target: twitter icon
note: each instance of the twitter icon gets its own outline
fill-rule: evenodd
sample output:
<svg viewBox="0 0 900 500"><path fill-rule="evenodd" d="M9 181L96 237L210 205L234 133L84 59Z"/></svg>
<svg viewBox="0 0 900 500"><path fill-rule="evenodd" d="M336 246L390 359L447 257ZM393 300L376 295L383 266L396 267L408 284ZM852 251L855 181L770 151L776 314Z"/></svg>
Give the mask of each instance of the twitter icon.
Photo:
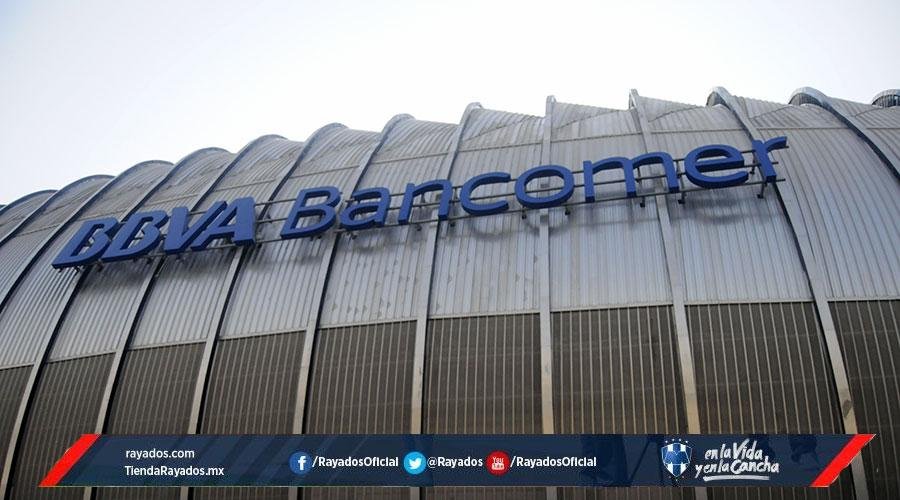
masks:
<svg viewBox="0 0 900 500"><path fill-rule="evenodd" d="M403 460L403 466L407 473L413 475L417 475L423 472L426 467L426 459L424 455L417 451L407 453Z"/></svg>

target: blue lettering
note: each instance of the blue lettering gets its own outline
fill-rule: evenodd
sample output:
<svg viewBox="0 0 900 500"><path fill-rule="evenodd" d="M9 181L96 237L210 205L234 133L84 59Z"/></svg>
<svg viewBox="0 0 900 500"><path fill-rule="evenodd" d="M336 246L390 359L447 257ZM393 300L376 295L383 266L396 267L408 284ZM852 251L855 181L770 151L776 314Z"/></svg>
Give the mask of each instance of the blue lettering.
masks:
<svg viewBox="0 0 900 500"><path fill-rule="evenodd" d="M177 207L172 210L172 214L170 219L167 232L163 245L163 251L167 254L173 254L182 252L186 250L197 236L208 227L211 222L226 208L227 204L223 201L219 201L211 205L203 215L193 224L188 227L189 219L189 210L185 207Z"/></svg>
<svg viewBox="0 0 900 500"><path fill-rule="evenodd" d="M508 210L509 206L507 201L503 200L493 202L481 203L475 203L472 199L472 194L474 190L482 185L500 183L508 183L511 178L508 173L498 172L492 172L478 175L469 179L462 187L459 195L462 208L468 213L474 215L487 215L496 214Z"/></svg>
<svg viewBox="0 0 900 500"><path fill-rule="evenodd" d="M253 198L247 197L234 200L203 232L195 242L190 245L192 250L205 250L209 244L218 239L226 239L237 245L250 245L255 243L255 229L256 217Z"/></svg>
<svg viewBox="0 0 900 500"><path fill-rule="evenodd" d="M116 218L102 218L84 222L51 264L55 268L59 269L86 264L97 259L105 249L110 242L109 234L114 231L118 224Z"/></svg>
<svg viewBox="0 0 900 500"><path fill-rule="evenodd" d="M686 175L691 182L698 186L710 189L740 185L748 180L749 175L747 171L736 172L721 176L713 176L705 175L705 172L710 172L738 168L744 165L743 155L735 148L725 145L709 145L694 149L686 156L684 162Z"/></svg>
<svg viewBox="0 0 900 500"><path fill-rule="evenodd" d="M124 225L119 229L101 258L102 261L111 262L125 260L145 255L158 245L161 235L160 229L168 219L168 215L159 209L153 211L137 213L128 218ZM140 231L143 236L139 239L135 239Z"/></svg>
<svg viewBox="0 0 900 500"><path fill-rule="evenodd" d="M453 187L449 180L443 179L438 179L425 182L418 185L411 183L407 184L402 203L398 217L398 224L403 225L409 224L413 203L416 196L419 196L431 191L440 191L438 217L439 220L446 220L449 216L451 198L452 200Z"/></svg>
<svg viewBox="0 0 900 500"><path fill-rule="evenodd" d="M544 165L530 169L518 177L515 186L515 190L517 199L524 207L534 209L547 208L565 203L572 196L574 189L574 178L572 172L564 167L556 165ZM546 196L533 196L527 193L527 184L533 180L548 177L560 177L563 181L563 186L559 192Z"/></svg>
<svg viewBox="0 0 900 500"><path fill-rule="evenodd" d="M778 178L768 153L771 151L787 148L787 137L781 136L764 141L752 140L752 146L756 160L760 165L759 167L765 181L772 182Z"/></svg>
<svg viewBox="0 0 900 500"><path fill-rule="evenodd" d="M299 192L280 233L281 238L288 239L313 236L323 233L333 225L336 213L334 208L340 201L340 191L334 186L325 186L320 188L304 189ZM308 217L319 217L318 221L303 227L297 227L298 220ZM327 199L323 203L307 206L309 200L323 197Z"/></svg>
<svg viewBox="0 0 900 500"><path fill-rule="evenodd" d="M348 208L341 212L340 217L341 226L349 230L359 230L374 227L380 227L384 225L391 198L388 189L381 187L358 190L352 194L352 199L360 202L352 205ZM372 214L361 218L356 218L357 215L365 215ZM371 200L376 199L378 201L363 202L363 200Z"/></svg>

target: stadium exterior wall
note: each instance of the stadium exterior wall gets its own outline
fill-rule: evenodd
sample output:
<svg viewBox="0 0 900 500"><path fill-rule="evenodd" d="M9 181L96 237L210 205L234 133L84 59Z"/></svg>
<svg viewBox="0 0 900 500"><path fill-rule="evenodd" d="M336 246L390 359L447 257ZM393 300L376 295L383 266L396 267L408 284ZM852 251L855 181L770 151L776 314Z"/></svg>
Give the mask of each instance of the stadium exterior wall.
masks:
<svg viewBox="0 0 900 500"><path fill-rule="evenodd" d="M469 105L458 124L431 123L398 114L379 132L357 131L332 123L301 143L274 136L259 137L236 154L213 148L196 151L174 165L157 161L141 163L114 178L90 177L54 192L35 192L0 209L0 498L348 498L361 492L341 489L135 490L38 490L35 485L60 454L81 433L504 433L871 432L879 435L833 488L826 490L763 490L762 497L900 498L900 175L900 108L883 94L870 105L831 98L812 88L799 89L786 105L733 96L717 87L704 107L648 98L631 91L628 109L616 110L548 100L544 117L510 113ZM720 142L748 151L751 140L787 136L790 148L772 153L783 181L760 193L759 185L659 196L403 225L356 232L332 230L318 237L274 241L294 195L303 188L335 184L345 193L376 185L401 193L407 183L447 177L456 186L474 175L499 170L514 176L543 163L578 169L583 161L662 150L679 159L698 146ZM233 247L55 270L50 263L84 220L182 206L199 211L247 195L257 200L259 246ZM746 490L416 489L365 489L372 497L573 498L619 496L713 498L757 495ZM621 193L621 184L601 184L597 196ZM509 188L489 185L483 193L500 195ZM615 180L615 174L604 172L596 180Z"/></svg>

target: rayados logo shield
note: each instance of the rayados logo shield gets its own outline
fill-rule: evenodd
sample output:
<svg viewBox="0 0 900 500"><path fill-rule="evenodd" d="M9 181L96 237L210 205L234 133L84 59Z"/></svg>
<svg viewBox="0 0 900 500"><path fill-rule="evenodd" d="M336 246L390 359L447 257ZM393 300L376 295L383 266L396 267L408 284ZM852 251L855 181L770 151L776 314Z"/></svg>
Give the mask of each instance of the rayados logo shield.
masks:
<svg viewBox="0 0 900 500"><path fill-rule="evenodd" d="M676 478L680 477L687 469L690 463L692 448L686 444L681 442L673 442L666 445L661 448L661 459L665 469Z"/></svg>

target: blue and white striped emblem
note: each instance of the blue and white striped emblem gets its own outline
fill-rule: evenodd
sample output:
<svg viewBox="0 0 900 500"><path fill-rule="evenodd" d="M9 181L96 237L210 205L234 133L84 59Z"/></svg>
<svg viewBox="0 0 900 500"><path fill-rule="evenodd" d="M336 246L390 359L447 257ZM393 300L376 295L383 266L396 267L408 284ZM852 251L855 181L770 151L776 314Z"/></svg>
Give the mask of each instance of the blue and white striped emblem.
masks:
<svg viewBox="0 0 900 500"><path fill-rule="evenodd" d="M690 464L692 448L686 444L681 442L673 442L666 445L661 448L661 457L663 465L668 472L677 478L685 472Z"/></svg>

